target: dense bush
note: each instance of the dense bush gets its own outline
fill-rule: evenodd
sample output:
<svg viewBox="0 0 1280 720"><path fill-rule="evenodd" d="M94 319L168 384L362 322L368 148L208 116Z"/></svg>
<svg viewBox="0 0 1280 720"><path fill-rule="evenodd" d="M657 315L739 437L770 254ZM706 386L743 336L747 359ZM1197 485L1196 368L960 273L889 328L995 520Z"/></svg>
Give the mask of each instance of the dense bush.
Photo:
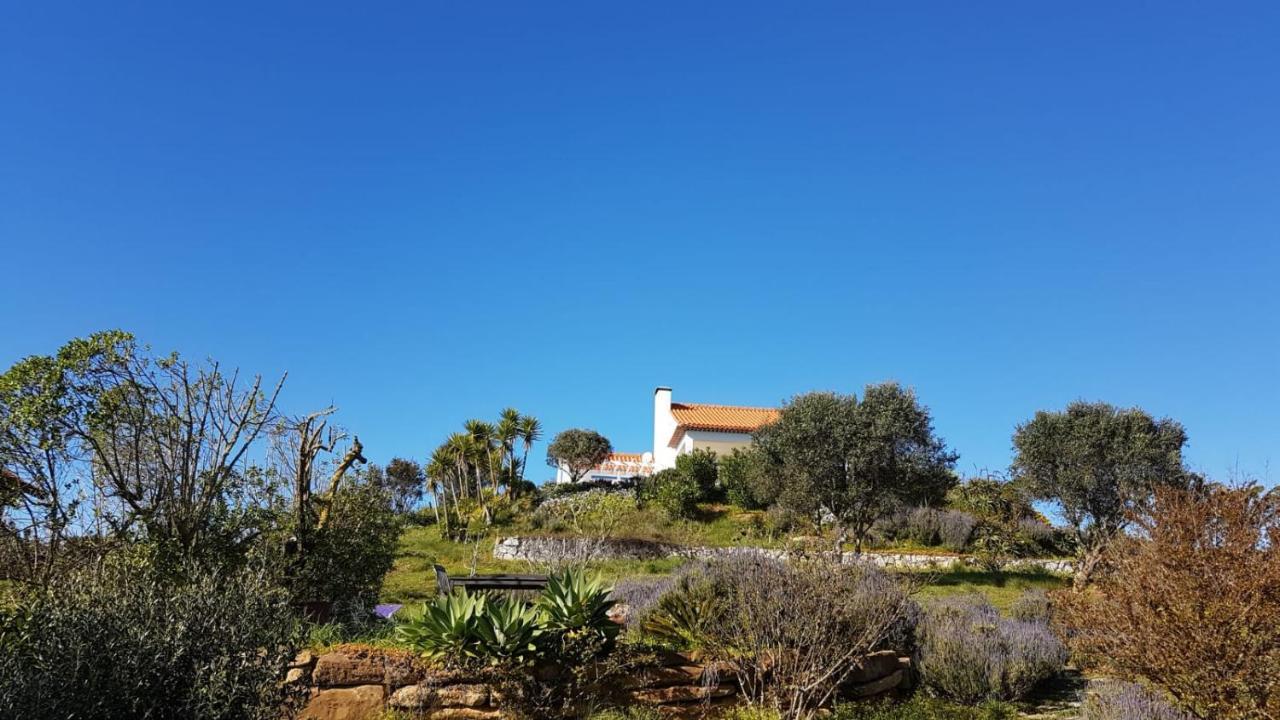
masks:
<svg viewBox="0 0 1280 720"><path fill-rule="evenodd" d="M766 508L769 504L769 497L765 491L766 483L763 474L769 471L767 464L756 450L736 448L729 453L719 457L718 480L728 502L743 508L757 510Z"/></svg>
<svg viewBox="0 0 1280 720"><path fill-rule="evenodd" d="M854 669L861 656L896 641L909 632L903 625L913 622L916 607L898 580L877 568L855 564L843 564L820 559L803 559L787 563L745 553L704 563L689 573L669 596L683 596L679 605L683 618L663 607L665 598L651 618L663 617L712 656L734 659L734 673L749 703L778 710L790 718L807 718L833 699L839 686Z"/></svg>
<svg viewBox="0 0 1280 720"><path fill-rule="evenodd" d="M955 552L961 552L968 547L978 524L978 519L969 513L955 510L946 510L939 513L938 526L939 542L946 548Z"/></svg>
<svg viewBox="0 0 1280 720"><path fill-rule="evenodd" d="M1266 718L1280 715L1280 610L1280 493L1249 486L1237 488L1212 487L1200 492L1160 491L1151 514L1137 517L1138 533L1118 540L1106 550L1092 586L1055 596L1055 618L1061 622L1074 651L1084 661L1117 676L1148 681L1168 692L1178 706L1201 718Z"/></svg>
<svg viewBox="0 0 1280 720"><path fill-rule="evenodd" d="M1043 622L1030 622L1002 618L992 606L980 597L955 597L941 600L927 608L917 630L917 667L925 684L940 695L963 702L976 703L986 700L1015 700L1024 697L1037 683L1060 672L1068 659L1066 649Z"/></svg>
<svg viewBox="0 0 1280 720"><path fill-rule="evenodd" d="M1173 707L1162 698L1136 684L1116 681L1093 681L1087 688L1081 714L1081 720L1193 720L1192 717Z"/></svg>
<svg viewBox="0 0 1280 720"><path fill-rule="evenodd" d="M158 572L153 556L136 549L59 581L8 614L0 648L0 716L38 720L137 718L217 720L277 718L289 697L279 681L302 639L287 596L274 573L258 567L201 567L185 560Z"/></svg>
<svg viewBox="0 0 1280 720"><path fill-rule="evenodd" d="M393 565L402 524L395 512L390 494L373 483L357 481L338 492L328 525L310 535L305 554L290 567L290 583L296 602L332 602L335 616L341 618L360 618L366 616L376 601L384 578Z"/></svg>
<svg viewBox="0 0 1280 720"><path fill-rule="evenodd" d="M715 492L718 484L718 466L716 453L708 449L696 449L690 452L678 455L676 459L676 468L699 489L699 500L709 500Z"/></svg>
<svg viewBox="0 0 1280 720"><path fill-rule="evenodd" d="M697 481L677 469L669 468L656 473L643 482L638 496L642 503L657 507L673 519L689 519L695 517L697 512L697 504L703 496L703 492Z"/></svg>
<svg viewBox="0 0 1280 720"><path fill-rule="evenodd" d="M912 509L907 513L905 531L906 537L916 544L924 546L933 546L938 544L940 540L940 512L936 509L928 507L917 507Z"/></svg>

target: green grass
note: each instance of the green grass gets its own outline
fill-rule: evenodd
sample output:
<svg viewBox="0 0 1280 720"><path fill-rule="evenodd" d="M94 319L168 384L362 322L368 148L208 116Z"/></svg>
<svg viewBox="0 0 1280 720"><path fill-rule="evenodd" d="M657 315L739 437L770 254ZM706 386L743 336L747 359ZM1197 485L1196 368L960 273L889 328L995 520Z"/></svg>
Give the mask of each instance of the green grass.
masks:
<svg viewBox="0 0 1280 720"><path fill-rule="evenodd" d="M405 530L400 539L396 560L391 571L385 578L380 598L384 602L408 603L430 599L437 594L437 590L433 564L440 564L452 575L470 575L473 562L476 574L507 573L525 573L537 571L524 561L494 560L492 556L494 538L487 538L474 543L464 544L442 538L437 528L414 526ZM661 558L652 560L609 560L590 564L589 568L611 582L624 577L669 574L685 562L683 558Z"/></svg>
<svg viewBox="0 0 1280 720"><path fill-rule="evenodd" d="M984 596L998 609L1005 613L1020 595L1031 589L1053 590L1065 587L1071 582L1069 578L1045 572L1026 571L1022 572L989 572L971 568L954 568L934 573L909 573L918 576L925 582L915 597L921 601L958 594L976 593Z"/></svg>

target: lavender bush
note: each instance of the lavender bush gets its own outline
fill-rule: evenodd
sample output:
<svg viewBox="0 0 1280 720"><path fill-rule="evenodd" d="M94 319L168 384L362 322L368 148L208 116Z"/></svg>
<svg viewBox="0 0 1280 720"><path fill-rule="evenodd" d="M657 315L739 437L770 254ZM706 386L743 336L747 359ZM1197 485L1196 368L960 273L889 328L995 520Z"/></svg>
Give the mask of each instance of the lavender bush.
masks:
<svg viewBox="0 0 1280 720"><path fill-rule="evenodd" d="M1136 684L1117 681L1092 681L1088 687L1082 710L1082 720L1193 720L1191 716L1171 706L1161 698Z"/></svg>
<svg viewBox="0 0 1280 720"><path fill-rule="evenodd" d="M957 552L964 551L969 544L978 523L977 517L965 512L952 510L938 512L938 534L941 544L948 549Z"/></svg>
<svg viewBox="0 0 1280 720"><path fill-rule="evenodd" d="M676 584L676 578L672 576L637 576L621 579L616 583L612 595L614 600L627 606L627 611L625 616L627 628L636 627L641 621L657 604L660 598Z"/></svg>
<svg viewBox="0 0 1280 720"><path fill-rule="evenodd" d="M1017 700L1025 696L1037 683L1060 672L1069 656L1066 649L1044 622L1002 618L986 600L980 597L955 597L942 600L927 608L917 630L917 665L924 683L938 694L963 702L976 703L986 700Z"/></svg>
<svg viewBox="0 0 1280 720"><path fill-rule="evenodd" d="M906 536L914 542L920 545L929 546L937 545L940 541L940 522L941 514L938 510L927 507L916 507L907 514L906 523Z"/></svg>

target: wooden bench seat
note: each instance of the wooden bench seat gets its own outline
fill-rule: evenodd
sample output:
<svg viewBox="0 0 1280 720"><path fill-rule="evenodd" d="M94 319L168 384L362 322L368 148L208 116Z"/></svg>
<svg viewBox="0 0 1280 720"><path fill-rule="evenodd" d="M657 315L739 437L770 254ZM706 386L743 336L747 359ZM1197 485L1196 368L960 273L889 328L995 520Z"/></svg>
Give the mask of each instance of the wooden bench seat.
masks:
<svg viewBox="0 0 1280 720"><path fill-rule="evenodd" d="M547 576L534 574L494 574L450 577L442 566L434 565L439 594L448 594L455 588L464 588L470 590L541 590L547 585Z"/></svg>

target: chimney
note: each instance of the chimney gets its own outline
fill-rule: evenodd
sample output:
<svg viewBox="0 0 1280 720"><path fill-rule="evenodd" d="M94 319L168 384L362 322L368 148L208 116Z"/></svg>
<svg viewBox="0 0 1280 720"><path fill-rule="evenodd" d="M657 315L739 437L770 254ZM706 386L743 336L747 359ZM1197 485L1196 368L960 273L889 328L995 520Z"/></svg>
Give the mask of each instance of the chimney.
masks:
<svg viewBox="0 0 1280 720"><path fill-rule="evenodd" d="M678 427L671 410L672 388L659 386L654 390L653 437L653 454L655 471L675 466L676 450L667 445Z"/></svg>

